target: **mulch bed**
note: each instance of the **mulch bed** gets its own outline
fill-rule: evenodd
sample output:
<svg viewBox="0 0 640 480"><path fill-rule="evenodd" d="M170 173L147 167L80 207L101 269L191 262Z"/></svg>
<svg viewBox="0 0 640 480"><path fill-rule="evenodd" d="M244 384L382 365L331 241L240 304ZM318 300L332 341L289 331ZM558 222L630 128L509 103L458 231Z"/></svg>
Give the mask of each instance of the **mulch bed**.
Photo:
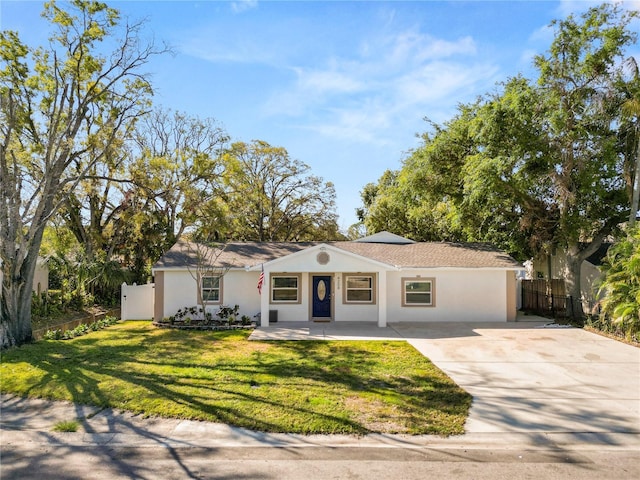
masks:
<svg viewBox="0 0 640 480"><path fill-rule="evenodd" d="M195 323L189 324L175 322L173 323L152 321L152 323L155 327L184 330L208 330L215 331L234 330L253 329L257 327L255 323L248 325L226 325L204 324L199 324Z"/></svg>
<svg viewBox="0 0 640 480"><path fill-rule="evenodd" d="M584 326L583 329L590 332L622 342L635 347L640 348L640 342L634 341L627 338L622 334L617 334L610 332L605 332L589 326Z"/></svg>

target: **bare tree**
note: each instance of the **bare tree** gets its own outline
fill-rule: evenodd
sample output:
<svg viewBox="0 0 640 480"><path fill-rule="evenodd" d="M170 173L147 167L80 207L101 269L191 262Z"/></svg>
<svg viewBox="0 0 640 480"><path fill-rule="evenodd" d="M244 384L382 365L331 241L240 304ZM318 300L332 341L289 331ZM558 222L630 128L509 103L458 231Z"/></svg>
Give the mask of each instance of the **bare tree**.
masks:
<svg viewBox="0 0 640 480"><path fill-rule="evenodd" d="M224 265L219 261L221 256L225 252L226 245L222 244L194 242L181 242L179 245L180 252L189 259L186 263L189 273L196 283L197 299L197 303L204 315L206 312L206 306L207 302L220 302L221 285L223 277L229 270L229 265Z"/></svg>
<svg viewBox="0 0 640 480"><path fill-rule="evenodd" d="M224 153L226 191L223 196L221 212L214 204L213 214L204 213L202 217L208 219L207 224L200 226L200 232L209 233L211 226L221 225L226 237L237 240L270 241L298 241L314 239L335 240L339 235L335 210L335 188L331 182L326 182L320 177L310 174L310 167L299 160L292 159L284 147L275 147L263 141L255 140L250 143L236 142Z"/></svg>
<svg viewBox="0 0 640 480"><path fill-rule="evenodd" d="M100 2L73 0L67 10L60 9L55 1L45 4L44 14L54 29L48 46L34 49L23 44L16 32L0 31L0 220L0 251L3 275L0 315L0 344L2 348L27 342L31 339L31 289L37 257L45 226L69 194L96 164L104 161L117 139L130 130L149 106L151 86L146 76L139 71L152 56L167 50L155 48L153 44L142 45L139 37L141 24L120 24L119 13ZM100 53L106 40L115 41L116 48L107 55Z"/></svg>
<svg viewBox="0 0 640 480"><path fill-rule="evenodd" d="M201 204L211 200L219 191L221 182L220 177L224 170L220 156L228 140L228 136L222 127L212 118L201 119L180 113L156 109L137 124L134 135L134 141L137 152L136 160L130 168L130 175L135 184L144 188L145 194L154 204L154 208L162 213L164 226L167 230L167 247L171 246L184 233L185 229L198 221Z"/></svg>

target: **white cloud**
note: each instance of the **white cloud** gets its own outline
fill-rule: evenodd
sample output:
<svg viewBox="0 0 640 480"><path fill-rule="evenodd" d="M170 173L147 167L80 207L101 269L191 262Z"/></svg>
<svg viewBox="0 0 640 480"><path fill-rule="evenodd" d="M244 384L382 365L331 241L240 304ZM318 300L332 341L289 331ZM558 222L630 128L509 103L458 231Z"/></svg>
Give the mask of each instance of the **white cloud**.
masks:
<svg viewBox="0 0 640 480"><path fill-rule="evenodd" d="M381 147L388 144L384 137L379 135L379 131L389 128L391 124L391 119L388 111L379 105L365 105L356 109L331 109L331 114L329 120L301 126L302 129L313 131L326 137L353 142L367 143Z"/></svg>
<svg viewBox="0 0 640 480"><path fill-rule="evenodd" d="M477 54L477 49L474 39L469 36L462 37L453 41L438 38L420 33L412 29L392 35L382 35L376 38L366 40L361 43L359 51L360 57L357 61L361 63L368 62L375 62L387 69L405 68L409 65L417 65L430 61L457 56L473 56Z"/></svg>
<svg viewBox="0 0 640 480"><path fill-rule="evenodd" d="M359 91L363 89L363 83L359 80L350 76L345 73L332 70L320 71L307 70L302 68L294 68L298 76L298 88L304 91L317 94L328 93L351 93Z"/></svg>
<svg viewBox="0 0 640 480"><path fill-rule="evenodd" d="M541 43L546 45L550 44L554 37L554 30L552 26L548 25L544 25L536 30L530 35L529 40L531 42L537 43Z"/></svg>
<svg viewBox="0 0 640 480"><path fill-rule="evenodd" d="M590 8L599 6L604 2L601 0L561 0L558 8L558 12L562 17L566 17L571 14L577 16L586 11ZM630 11L640 11L640 0L619 0L609 3L616 3L621 5L626 9Z"/></svg>
<svg viewBox="0 0 640 480"><path fill-rule="evenodd" d="M224 29L201 28L183 39L183 52L213 62L230 62L248 65L267 65L278 72L279 82L257 110L263 118L286 120L291 126L317 132L326 137L384 144L394 125L443 111L445 105L452 105L451 98L464 101L484 91L494 83L497 69L491 59L485 62L478 60L478 46L473 38L467 35L456 38L443 38L424 33L415 28L392 31L394 22L390 20L385 27L376 29L374 33L347 44L334 44L329 41L327 46L310 41L318 36L318 31L301 42L290 42L290 36L280 36L282 25L275 24L246 36Z"/></svg>
<svg viewBox="0 0 640 480"><path fill-rule="evenodd" d="M520 65L529 68L533 65L534 59L535 56L542 53L542 52L535 49L524 49L520 56Z"/></svg>
<svg viewBox="0 0 640 480"><path fill-rule="evenodd" d="M241 13L248 10L255 8L259 5L257 0L239 0L231 2L231 8L234 13Z"/></svg>
<svg viewBox="0 0 640 480"><path fill-rule="evenodd" d="M455 96L480 82L485 82L492 79L497 72L497 68L490 65L470 65L439 61L428 64L396 80L398 97L405 103L428 103L439 102L445 99L448 103L451 97Z"/></svg>
<svg viewBox="0 0 640 480"><path fill-rule="evenodd" d="M414 32L408 32L391 39L392 44L390 58L393 63L398 63L415 62L419 63L424 61L450 57L454 55L472 55L476 53L476 48L475 43L471 37L464 37L454 42L434 38L430 36L418 34Z"/></svg>
<svg viewBox="0 0 640 480"><path fill-rule="evenodd" d="M226 32L213 30L205 27L199 30L190 32L189 36L182 37L179 42L179 49L184 54L213 63L221 62L253 65L281 65L280 48L257 41L230 35Z"/></svg>
<svg viewBox="0 0 640 480"><path fill-rule="evenodd" d="M559 15L564 18L572 14L575 16L577 16L586 11L590 8L595 7L603 3L601 0L560 0L560 2L557 10Z"/></svg>
<svg viewBox="0 0 640 480"><path fill-rule="evenodd" d="M287 116L295 119L296 127L313 131L331 138L383 145L387 143L386 136L393 125L440 111L442 105L451 104L451 98L462 98L482 92L484 87L495 82L497 67L477 61L470 64L459 61L458 56L477 57L476 41L467 36L452 41L408 31L393 35L367 39L353 56L333 57L325 60L325 68L295 68L296 82L274 93L264 106L263 114L267 116Z"/></svg>

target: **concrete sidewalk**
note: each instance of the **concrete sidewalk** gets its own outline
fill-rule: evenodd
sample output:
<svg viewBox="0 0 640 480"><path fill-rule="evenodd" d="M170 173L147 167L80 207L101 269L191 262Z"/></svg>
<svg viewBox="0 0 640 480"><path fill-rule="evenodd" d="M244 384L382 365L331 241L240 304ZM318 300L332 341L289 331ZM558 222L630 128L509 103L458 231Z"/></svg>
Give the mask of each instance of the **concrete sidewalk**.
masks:
<svg viewBox="0 0 640 480"><path fill-rule="evenodd" d="M256 432L223 424L163 418L148 418L110 409L37 399L29 399L3 394L1 398L0 423L0 444L3 448L10 447L46 445L60 445L81 447L104 446L150 447L159 446L176 448L269 447L304 448L321 447L396 448L462 448L485 449L560 448L564 450L585 449L618 449L640 450L640 434L628 433L546 433L540 432L522 433L469 433L460 436L444 437L429 435L412 436L408 435L374 434L362 436L340 435L305 435ZM53 428L58 422L77 420L81 425L77 432L54 432Z"/></svg>

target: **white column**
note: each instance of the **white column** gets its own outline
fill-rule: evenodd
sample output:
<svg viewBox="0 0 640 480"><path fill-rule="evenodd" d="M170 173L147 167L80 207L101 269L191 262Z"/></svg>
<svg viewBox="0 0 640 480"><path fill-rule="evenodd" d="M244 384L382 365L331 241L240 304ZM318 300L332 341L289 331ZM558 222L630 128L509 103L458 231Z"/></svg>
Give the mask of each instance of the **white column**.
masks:
<svg viewBox="0 0 640 480"><path fill-rule="evenodd" d="M387 326L387 270L382 270L378 272L378 285L377 283L378 290L378 327L383 328Z"/></svg>
<svg viewBox="0 0 640 480"><path fill-rule="evenodd" d="M269 300L271 280L270 277L270 273L265 271L265 275L261 295L261 326L269 327Z"/></svg>

